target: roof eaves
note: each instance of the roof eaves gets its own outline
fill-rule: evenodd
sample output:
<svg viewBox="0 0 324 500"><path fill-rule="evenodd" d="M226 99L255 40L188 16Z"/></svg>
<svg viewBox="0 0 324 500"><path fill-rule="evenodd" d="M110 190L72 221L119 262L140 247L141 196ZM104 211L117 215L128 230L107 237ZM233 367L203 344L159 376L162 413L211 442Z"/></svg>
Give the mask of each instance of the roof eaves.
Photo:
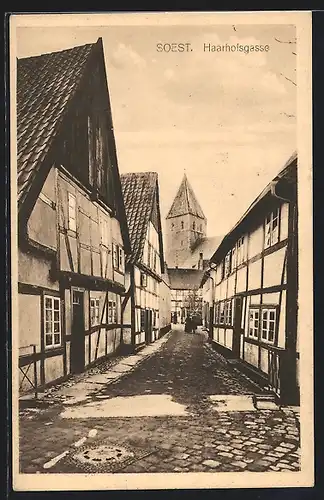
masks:
<svg viewBox="0 0 324 500"><path fill-rule="evenodd" d="M243 215L230 231L227 233L210 259L210 262L214 262L216 260L218 253L219 255L232 234L239 229L243 222L247 220L251 213L260 202L265 199L266 196L273 194L273 189L284 176L289 168L297 159L297 152L294 152L274 179L267 184L267 185L259 195L252 203Z"/></svg>

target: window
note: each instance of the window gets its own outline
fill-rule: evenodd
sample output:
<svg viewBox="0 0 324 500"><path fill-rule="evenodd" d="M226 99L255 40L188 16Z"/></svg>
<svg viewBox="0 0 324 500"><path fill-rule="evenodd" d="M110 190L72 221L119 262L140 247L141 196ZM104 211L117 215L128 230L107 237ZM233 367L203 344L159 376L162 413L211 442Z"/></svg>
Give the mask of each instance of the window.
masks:
<svg viewBox="0 0 324 500"><path fill-rule="evenodd" d="M265 224L265 248L267 248L273 245L279 241L279 208L270 213L267 218Z"/></svg>
<svg viewBox="0 0 324 500"><path fill-rule="evenodd" d="M181 228L183 231L184 227L184 221L181 221Z"/></svg>
<svg viewBox="0 0 324 500"><path fill-rule="evenodd" d="M125 263L124 260L124 252L122 247L116 244L113 244L113 268L121 272L124 272Z"/></svg>
<svg viewBox="0 0 324 500"><path fill-rule="evenodd" d="M76 197L72 193L68 193L68 228L73 231L76 231Z"/></svg>
<svg viewBox="0 0 324 500"><path fill-rule="evenodd" d="M99 308L99 299L95 298L90 298L90 320L91 326L97 325L100 323Z"/></svg>
<svg viewBox="0 0 324 500"><path fill-rule="evenodd" d="M225 321L226 325L232 326L232 301L230 300L225 303Z"/></svg>
<svg viewBox="0 0 324 500"><path fill-rule="evenodd" d="M228 277L231 272L232 255L232 251L229 251L226 256L224 262L224 278Z"/></svg>
<svg viewBox="0 0 324 500"><path fill-rule="evenodd" d="M224 324L225 319L224 302L220 302L219 305L219 324Z"/></svg>
<svg viewBox="0 0 324 500"><path fill-rule="evenodd" d="M141 331L144 331L145 329L145 310L143 309L141 309L141 319L140 323L141 327Z"/></svg>
<svg viewBox="0 0 324 500"><path fill-rule="evenodd" d="M275 328L276 320L276 311L273 307L273 309L263 309L262 312L262 327L261 336L262 340L270 342L274 341Z"/></svg>
<svg viewBox="0 0 324 500"><path fill-rule="evenodd" d="M259 325L259 321L260 315L259 309L254 309L250 308L249 313L249 336L256 338L258 338Z"/></svg>
<svg viewBox="0 0 324 500"><path fill-rule="evenodd" d="M45 348L50 348L62 345L61 344L61 321L60 302L59 298L48 296L44 296L44 309L45 343Z"/></svg>
<svg viewBox="0 0 324 500"><path fill-rule="evenodd" d="M240 265L244 260L244 236L240 238L237 243L237 265Z"/></svg>
<svg viewBox="0 0 324 500"><path fill-rule="evenodd" d="M108 303L108 323L111 324L117 324L118 321L117 316L117 312L116 301L112 300L109 300Z"/></svg>
<svg viewBox="0 0 324 500"><path fill-rule="evenodd" d="M202 232L202 224L200 224L200 232Z"/></svg>
<svg viewBox="0 0 324 500"><path fill-rule="evenodd" d="M219 323L219 319L220 305L218 302L216 305L215 303L214 316L214 323L217 324Z"/></svg>
<svg viewBox="0 0 324 500"><path fill-rule="evenodd" d="M147 285L147 275L145 273L141 273L140 278L140 286L142 287L146 287Z"/></svg>
<svg viewBox="0 0 324 500"><path fill-rule="evenodd" d="M119 270L123 272L124 270L124 254L123 250L119 245L118 249L119 255Z"/></svg>
<svg viewBox="0 0 324 500"><path fill-rule="evenodd" d="M196 228L196 225L194 220L192 226L193 230L197 229Z"/></svg>
<svg viewBox="0 0 324 500"><path fill-rule="evenodd" d="M156 271L157 269L157 261L158 255L156 251L154 251L153 262L153 270Z"/></svg>

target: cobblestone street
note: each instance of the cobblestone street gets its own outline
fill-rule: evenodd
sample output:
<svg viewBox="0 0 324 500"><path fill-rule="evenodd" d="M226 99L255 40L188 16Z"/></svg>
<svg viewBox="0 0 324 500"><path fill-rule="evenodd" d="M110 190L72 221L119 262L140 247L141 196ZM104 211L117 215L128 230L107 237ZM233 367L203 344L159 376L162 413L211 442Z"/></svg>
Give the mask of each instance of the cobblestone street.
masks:
<svg viewBox="0 0 324 500"><path fill-rule="evenodd" d="M204 333L186 334L180 330L173 330L159 349L123 377L108 385L104 384L87 400L70 405L57 401L50 405L42 403L35 407L28 407L20 410L20 469L22 473L122 472L127 473L160 472L299 471L299 417L297 408L258 409L250 403L255 393L260 393L260 389L211 348ZM223 399L235 405L225 411L213 403L213 397L218 401Z"/></svg>

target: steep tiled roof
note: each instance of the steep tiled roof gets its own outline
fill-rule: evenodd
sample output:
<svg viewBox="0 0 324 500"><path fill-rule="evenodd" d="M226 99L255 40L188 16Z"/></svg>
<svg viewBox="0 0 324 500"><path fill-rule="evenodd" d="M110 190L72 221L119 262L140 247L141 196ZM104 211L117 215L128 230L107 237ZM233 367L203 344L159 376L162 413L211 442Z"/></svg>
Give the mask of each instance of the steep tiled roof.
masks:
<svg viewBox="0 0 324 500"><path fill-rule="evenodd" d="M154 197L156 193L158 178L157 172L142 172L138 173L133 173L121 174L121 182L124 201L131 244L131 254L128 260L133 263L141 260L143 252L147 229L150 219L153 205Z"/></svg>
<svg viewBox="0 0 324 500"><path fill-rule="evenodd" d="M28 193L36 174L40 168L43 161L50 149L67 109L68 105L75 93L88 61L92 48L97 44L88 44L70 49L17 60L17 160L18 204L20 209Z"/></svg>
<svg viewBox="0 0 324 500"><path fill-rule="evenodd" d="M187 290L198 289L200 285L204 272L199 270L189 269L182 269L172 268L168 270L170 282L170 289L180 289Z"/></svg>
<svg viewBox="0 0 324 500"><path fill-rule="evenodd" d="M205 219L205 216L199 203L197 200L193 190L188 181L186 174L185 173L178 191L166 218L170 218L178 216L187 214L191 214L199 217Z"/></svg>

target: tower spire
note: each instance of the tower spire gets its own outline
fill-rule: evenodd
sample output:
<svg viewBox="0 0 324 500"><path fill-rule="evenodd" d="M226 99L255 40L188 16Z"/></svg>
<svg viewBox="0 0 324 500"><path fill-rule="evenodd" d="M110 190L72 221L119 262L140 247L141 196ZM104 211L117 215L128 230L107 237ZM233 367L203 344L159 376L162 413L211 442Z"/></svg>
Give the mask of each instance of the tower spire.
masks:
<svg viewBox="0 0 324 500"><path fill-rule="evenodd" d="M207 220L189 182L184 168L183 178L176 195L166 218L167 235L166 239L167 245L167 262L169 267L174 267L181 266L191 254L196 242L206 236L206 232Z"/></svg>
<svg viewBox="0 0 324 500"><path fill-rule="evenodd" d="M190 215L196 216L202 219L206 219L201 207L189 182L184 168L184 173L182 181L180 185L177 193L173 202L166 218L172 218L181 215L192 214Z"/></svg>

